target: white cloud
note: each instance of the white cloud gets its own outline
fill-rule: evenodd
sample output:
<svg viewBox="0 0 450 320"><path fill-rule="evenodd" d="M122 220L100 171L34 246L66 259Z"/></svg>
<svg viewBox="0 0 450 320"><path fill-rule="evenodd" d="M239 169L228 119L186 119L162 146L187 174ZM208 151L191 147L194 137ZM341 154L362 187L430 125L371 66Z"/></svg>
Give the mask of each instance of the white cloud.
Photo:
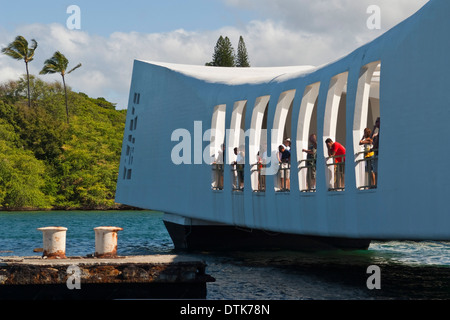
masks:
<svg viewBox="0 0 450 320"><path fill-rule="evenodd" d="M69 68L81 62L84 66L68 76L67 82L74 90L83 92L94 97L102 96L111 101L118 103L118 108L126 108L133 62L135 58L146 60L202 65L211 60L215 43L220 35L228 36L236 49L239 36L243 35L248 51L251 65L255 67L297 65L320 65L337 59L376 37L402 20L422 6L427 0L333 0L323 1L289 0L274 1L270 0L224 0L229 5L259 12L261 17L239 27L227 26L217 30L198 32L192 32L180 29L164 33L115 32L108 37L93 35L83 31L70 30L59 24L35 24L23 26L15 30L14 34L0 30L0 46L5 47L19 33L29 40L33 38L39 42L35 60L30 63L30 72L38 75L45 59L50 58L56 50L61 51L70 61ZM15 79L26 71L23 63L0 54L0 82L10 79ZM369 30L366 25L367 16L366 9L369 4L379 5L382 11L382 30L378 31ZM59 79L57 75L41 77L48 80Z"/></svg>
<svg viewBox="0 0 450 320"><path fill-rule="evenodd" d="M192 33L181 30L158 34L125 33L117 32L106 38L88 34L82 31L72 31L59 24L43 25L37 24L20 27L14 34L3 33L0 37L0 46L5 47L18 34L23 35L27 40L35 39L38 43L34 61L29 64L30 73L37 75L42 68L44 61L52 56L56 50L61 51L69 60L69 68L81 62L83 66L67 76L67 82L74 90L83 92L94 97L102 96L108 99L113 95L120 109L126 107L133 63L134 58L148 60L190 64L203 64L211 59L212 49L217 39L214 32L202 34ZM25 66L23 61L16 61L4 55L0 55L0 82L11 79L15 79L25 73ZM48 80L61 79L59 75L46 75L41 77Z"/></svg>
<svg viewBox="0 0 450 320"><path fill-rule="evenodd" d="M392 27L399 22L412 14L424 5L429 0L319 0L315 1L305 0L222 0L228 5L238 10L245 10L259 13L260 16L263 20L268 18L282 22L288 29L318 33L333 33L342 31L359 32L363 32L367 31L365 22L367 18L366 9L372 5L380 6L382 17L382 28L386 30Z"/></svg>

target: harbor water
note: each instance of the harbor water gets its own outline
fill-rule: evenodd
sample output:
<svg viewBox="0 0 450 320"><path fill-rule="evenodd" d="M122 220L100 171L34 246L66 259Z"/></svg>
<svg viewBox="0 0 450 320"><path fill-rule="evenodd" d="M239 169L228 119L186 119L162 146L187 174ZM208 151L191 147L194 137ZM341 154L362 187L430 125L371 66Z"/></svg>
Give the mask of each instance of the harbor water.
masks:
<svg viewBox="0 0 450 320"><path fill-rule="evenodd" d="M368 250L352 251L297 252L281 250L266 251L192 252L187 254L207 262L207 272L217 280L207 285L207 300L381 300L450 299L450 242L434 241L390 241L388 242L373 242ZM62 226L67 227L66 256L86 256L94 253L95 239L94 228L100 226L116 226L124 229L118 233L118 255L172 254L176 252L162 221L163 214L157 211L135 211L67 211L21 212L0 212L0 256L24 256L43 255L33 249L42 248L42 233L36 228L48 226ZM374 282L380 286L374 287Z"/></svg>

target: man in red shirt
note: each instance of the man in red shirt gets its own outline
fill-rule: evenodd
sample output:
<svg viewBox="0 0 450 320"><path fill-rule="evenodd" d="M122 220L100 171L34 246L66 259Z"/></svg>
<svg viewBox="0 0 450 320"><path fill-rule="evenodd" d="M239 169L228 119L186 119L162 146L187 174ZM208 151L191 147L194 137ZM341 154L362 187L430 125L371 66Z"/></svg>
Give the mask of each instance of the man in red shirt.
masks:
<svg viewBox="0 0 450 320"><path fill-rule="evenodd" d="M328 154L330 157L334 157L336 165L335 166L335 178L336 176L335 187L337 189L344 189L345 183L345 154L346 150L344 146L338 142L334 142L329 137L325 142L327 146L328 150Z"/></svg>

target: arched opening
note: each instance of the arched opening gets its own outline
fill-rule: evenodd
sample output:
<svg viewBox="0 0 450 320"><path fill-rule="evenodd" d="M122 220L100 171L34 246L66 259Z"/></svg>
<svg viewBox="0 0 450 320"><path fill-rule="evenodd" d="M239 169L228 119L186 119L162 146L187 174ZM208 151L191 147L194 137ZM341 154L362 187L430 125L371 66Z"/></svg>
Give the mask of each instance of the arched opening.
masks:
<svg viewBox="0 0 450 320"><path fill-rule="evenodd" d="M361 68L359 78L355 106L355 110L353 128L353 141L355 153L355 169L356 185L358 189L371 189L376 188L377 184L378 158L378 152L379 148L378 143L380 108L380 78L381 64L379 60L366 65Z"/></svg>
<svg viewBox="0 0 450 320"><path fill-rule="evenodd" d="M314 192L316 189L316 172L317 138L317 106L320 83L318 82L306 87L302 99L298 121L296 145L298 164L299 189L303 192Z"/></svg>
<svg viewBox="0 0 450 320"><path fill-rule="evenodd" d="M213 113L211 125L210 152L212 158L212 189L217 190L223 190L223 180L225 157L225 127L226 105L222 104L215 107Z"/></svg>
<svg viewBox="0 0 450 320"><path fill-rule="evenodd" d="M251 168L251 182L252 190L256 192L265 192L265 166L268 162L267 145L267 124L268 104L271 96L263 96L257 98L255 104L252 115L249 139L249 161Z"/></svg>
<svg viewBox="0 0 450 320"><path fill-rule="evenodd" d="M292 121L292 106L296 90L290 90L285 92L280 95L275 112L274 121L271 134L272 141L271 142L271 149L272 151L271 160L279 163L278 169L276 173L274 185L275 191L281 191L290 192L290 157L287 159L288 152L281 153L279 146L284 146L286 150L290 152L291 123ZM289 141L289 145L284 145L288 143Z"/></svg>
<svg viewBox="0 0 450 320"><path fill-rule="evenodd" d="M243 191L244 185L244 177L245 173L244 169L245 161L245 116L247 100L242 100L234 103L231 121L231 125L229 135L229 144L227 150L229 155L228 160L231 166L232 182L232 187L234 191Z"/></svg>
<svg viewBox="0 0 450 320"><path fill-rule="evenodd" d="M345 188L345 152L346 130L346 96L348 72L344 72L333 77L330 82L325 111L323 139L324 139L324 152L326 167L326 182L329 191L343 191Z"/></svg>

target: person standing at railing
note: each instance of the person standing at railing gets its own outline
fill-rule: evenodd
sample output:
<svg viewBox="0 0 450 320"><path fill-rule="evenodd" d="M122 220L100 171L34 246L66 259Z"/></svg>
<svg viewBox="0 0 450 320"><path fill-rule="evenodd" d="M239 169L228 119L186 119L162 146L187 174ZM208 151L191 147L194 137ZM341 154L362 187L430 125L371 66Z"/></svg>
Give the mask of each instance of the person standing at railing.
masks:
<svg viewBox="0 0 450 320"><path fill-rule="evenodd" d="M325 142L328 149L328 156L334 158L335 168L336 183L335 188L338 189L343 189L345 186L345 156L346 150L344 146L338 142L333 142L332 138L328 138Z"/></svg>
<svg viewBox="0 0 450 320"><path fill-rule="evenodd" d="M223 144L222 143L221 148L218 152L217 156L214 161L213 163L213 167L215 172L215 176L216 188L220 190L224 189L223 188L223 176L224 170L225 150L225 145Z"/></svg>
<svg viewBox="0 0 450 320"><path fill-rule="evenodd" d="M376 120L374 127L372 131L371 138L373 141L373 148L375 152L375 155L378 156L379 141L380 125L380 118L379 116Z"/></svg>
<svg viewBox="0 0 450 320"><path fill-rule="evenodd" d="M234 152L236 156L236 161L234 162L235 170L235 176L237 179L236 188L234 189L243 190L244 186L244 171L245 155L243 150L244 148L242 145L240 148L234 147Z"/></svg>
<svg viewBox="0 0 450 320"><path fill-rule="evenodd" d="M284 146L287 151L291 152L291 143L290 138L286 138L283 143Z"/></svg>
<svg viewBox="0 0 450 320"><path fill-rule="evenodd" d="M366 161L366 171L371 180L370 181L369 186L371 187L375 186L375 175L373 169L373 165L372 161L374 156L374 152L372 148L373 141L371 137L371 131L369 128L365 128L363 136L359 143L364 149L364 158Z"/></svg>
<svg viewBox="0 0 450 320"><path fill-rule="evenodd" d="M258 159L257 163L258 177L258 191L264 191L265 189L265 167L267 163L267 148L265 144L264 144L260 146L260 150L257 155L257 159Z"/></svg>
<svg viewBox="0 0 450 320"><path fill-rule="evenodd" d="M312 190L315 189L316 185L316 166L317 144L317 138L315 134L311 134L309 138L309 144L308 149L303 149L302 151L307 153L307 159L306 163L307 167L307 186L308 190Z"/></svg>
<svg viewBox="0 0 450 320"><path fill-rule="evenodd" d="M280 166L279 173L280 173L281 183L281 190L290 190L290 152L283 146L285 145L280 145L279 148L278 158Z"/></svg>
<svg viewBox="0 0 450 320"><path fill-rule="evenodd" d="M376 120L374 127L371 137L373 141L373 149L375 153L375 158L373 162L374 181L374 185L378 184L377 183L377 174L378 162L379 146L380 126L380 118L379 116Z"/></svg>

